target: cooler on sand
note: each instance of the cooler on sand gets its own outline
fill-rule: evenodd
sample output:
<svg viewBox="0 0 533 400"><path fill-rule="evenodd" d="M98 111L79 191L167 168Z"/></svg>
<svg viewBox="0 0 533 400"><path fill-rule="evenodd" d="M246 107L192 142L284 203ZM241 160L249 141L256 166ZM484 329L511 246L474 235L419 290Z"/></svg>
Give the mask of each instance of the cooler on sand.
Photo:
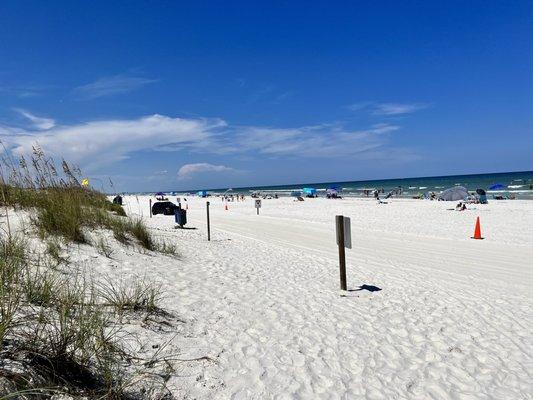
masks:
<svg viewBox="0 0 533 400"><path fill-rule="evenodd" d="M186 210L181 208L177 208L176 210L175 208L175 222L181 227L179 228L183 228L184 224L185 226L187 222Z"/></svg>

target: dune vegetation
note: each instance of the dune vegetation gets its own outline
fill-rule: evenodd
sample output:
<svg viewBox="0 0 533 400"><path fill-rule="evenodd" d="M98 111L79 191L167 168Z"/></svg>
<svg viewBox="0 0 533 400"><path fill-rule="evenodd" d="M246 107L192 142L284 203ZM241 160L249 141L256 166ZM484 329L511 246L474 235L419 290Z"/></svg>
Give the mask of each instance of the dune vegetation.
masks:
<svg viewBox="0 0 533 400"><path fill-rule="evenodd" d="M103 238L94 239L94 231L112 231L112 237L122 244L144 251L160 251L168 255L176 255L175 247L155 240L140 218L129 218L121 206L110 202L104 194L80 184L82 171L63 160L59 171L52 159L46 156L41 149L35 147L31 157L15 160L7 156L2 157L0 167L0 399L15 398L48 398L59 393L75 397L117 399L137 397L133 384L143 372L143 368L136 368L136 374L126 373L133 360L123 345L121 320L124 313L139 313L144 315L160 312L161 287L145 279L138 279L128 284L111 282L103 283L93 281L77 270L67 274L60 266L69 263L62 255L62 248L72 243L94 246L100 254L110 257L111 251ZM13 226L13 217L21 212L28 216L29 223L22 228Z"/></svg>

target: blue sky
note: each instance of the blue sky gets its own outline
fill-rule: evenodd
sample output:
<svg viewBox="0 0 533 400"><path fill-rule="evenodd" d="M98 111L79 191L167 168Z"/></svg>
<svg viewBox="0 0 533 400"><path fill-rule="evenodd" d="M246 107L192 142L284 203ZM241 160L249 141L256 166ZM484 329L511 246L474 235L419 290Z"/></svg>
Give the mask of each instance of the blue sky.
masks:
<svg viewBox="0 0 533 400"><path fill-rule="evenodd" d="M141 2L3 1L0 10L0 138L7 150L15 155L27 154L35 142L55 157L62 156L80 165L87 176L107 182L109 176L119 190L138 191L240 186L529 170L533 169L533 1L487 1L249 2L206 1L184 2Z"/></svg>

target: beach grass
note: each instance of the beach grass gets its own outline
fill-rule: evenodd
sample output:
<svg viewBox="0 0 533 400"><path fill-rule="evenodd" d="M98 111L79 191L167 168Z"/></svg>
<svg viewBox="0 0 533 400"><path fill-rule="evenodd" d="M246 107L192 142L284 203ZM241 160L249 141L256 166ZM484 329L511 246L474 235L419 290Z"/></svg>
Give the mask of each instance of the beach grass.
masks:
<svg viewBox="0 0 533 400"><path fill-rule="evenodd" d="M32 394L47 399L52 393L66 393L87 398L118 399L136 398L129 387L133 382L126 372L127 360L131 358L121 340L124 334L121 324L121 316L126 312L152 313L160 309L161 287L144 278L128 282L100 284L86 279L84 275L79 273L68 275L61 274L40 264L41 258L35 258L35 253L28 251L28 243L19 236L2 233L0 237L0 361L0 376L5 378L0 389L0 399ZM9 369L10 362L16 365L16 373ZM143 374L142 367L136 373Z"/></svg>
<svg viewBox="0 0 533 400"><path fill-rule="evenodd" d="M58 265L69 264L69 259L62 255L62 246L71 243L81 243L95 246L97 251L109 258L114 250L101 235L94 240L94 231L103 229L112 232L114 238L125 245L135 243L144 250L175 254L175 249L155 241L141 219L128 217L121 206L110 202L104 194L83 186L79 183L82 172L63 161L60 175L52 160L36 147L30 161L23 158L16 161L4 157L0 164L0 204L3 209L6 225L0 232L0 360L21 364L15 380L13 372L0 365L0 377L4 377L0 397L34 396L45 398L58 392L91 398L122 399L131 398L126 370L128 355L121 341L122 333L121 316L126 312L152 313L160 309L161 287L146 279L115 283L111 279L105 285L85 278L84 274L77 272L58 272ZM35 232L33 246L27 236L11 227L9 217L20 210L27 212ZM43 242L41 246L34 245L37 238Z"/></svg>
<svg viewBox="0 0 533 400"><path fill-rule="evenodd" d="M145 279L136 278L128 283L121 281L115 282L109 279L103 280L98 286L98 294L104 300L106 305L113 307L118 313L122 313L126 311L144 311L148 313L156 312L159 308L160 301L162 297L162 289L160 285L157 285Z"/></svg>
<svg viewBox="0 0 533 400"><path fill-rule="evenodd" d="M38 231L41 238L60 237L68 241L90 244L86 232L98 228L111 229L116 240L124 244L129 244L134 241L146 250L157 251L158 247L141 218L129 218L121 205L110 202L104 194L90 188L83 187L80 183L81 175L79 168L71 166L65 160L61 162L62 174L59 174L52 158L46 157L40 148L35 148L29 162L23 156L17 161L4 157L0 165L0 201L5 208L24 209L32 212L31 221Z"/></svg>

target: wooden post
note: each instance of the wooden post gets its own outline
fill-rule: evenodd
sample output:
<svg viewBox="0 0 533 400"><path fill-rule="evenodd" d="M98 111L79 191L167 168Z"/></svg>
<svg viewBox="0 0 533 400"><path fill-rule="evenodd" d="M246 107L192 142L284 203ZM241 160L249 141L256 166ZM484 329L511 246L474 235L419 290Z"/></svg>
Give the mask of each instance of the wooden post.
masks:
<svg viewBox="0 0 533 400"><path fill-rule="evenodd" d="M210 202L208 201L206 202L207 218L207 229L208 241L210 241L210 221L209 208Z"/></svg>
<svg viewBox="0 0 533 400"><path fill-rule="evenodd" d="M256 208L257 212L257 215L259 215L259 208Z"/></svg>
<svg viewBox="0 0 533 400"><path fill-rule="evenodd" d="M151 219L152 217L152 200L150 197L149 202L149 209L150 207L149 213Z"/></svg>
<svg viewBox="0 0 533 400"><path fill-rule="evenodd" d="M340 215L336 215L336 230L339 255L340 279L340 284L341 290L347 290L346 268L345 249L344 223L344 216Z"/></svg>

